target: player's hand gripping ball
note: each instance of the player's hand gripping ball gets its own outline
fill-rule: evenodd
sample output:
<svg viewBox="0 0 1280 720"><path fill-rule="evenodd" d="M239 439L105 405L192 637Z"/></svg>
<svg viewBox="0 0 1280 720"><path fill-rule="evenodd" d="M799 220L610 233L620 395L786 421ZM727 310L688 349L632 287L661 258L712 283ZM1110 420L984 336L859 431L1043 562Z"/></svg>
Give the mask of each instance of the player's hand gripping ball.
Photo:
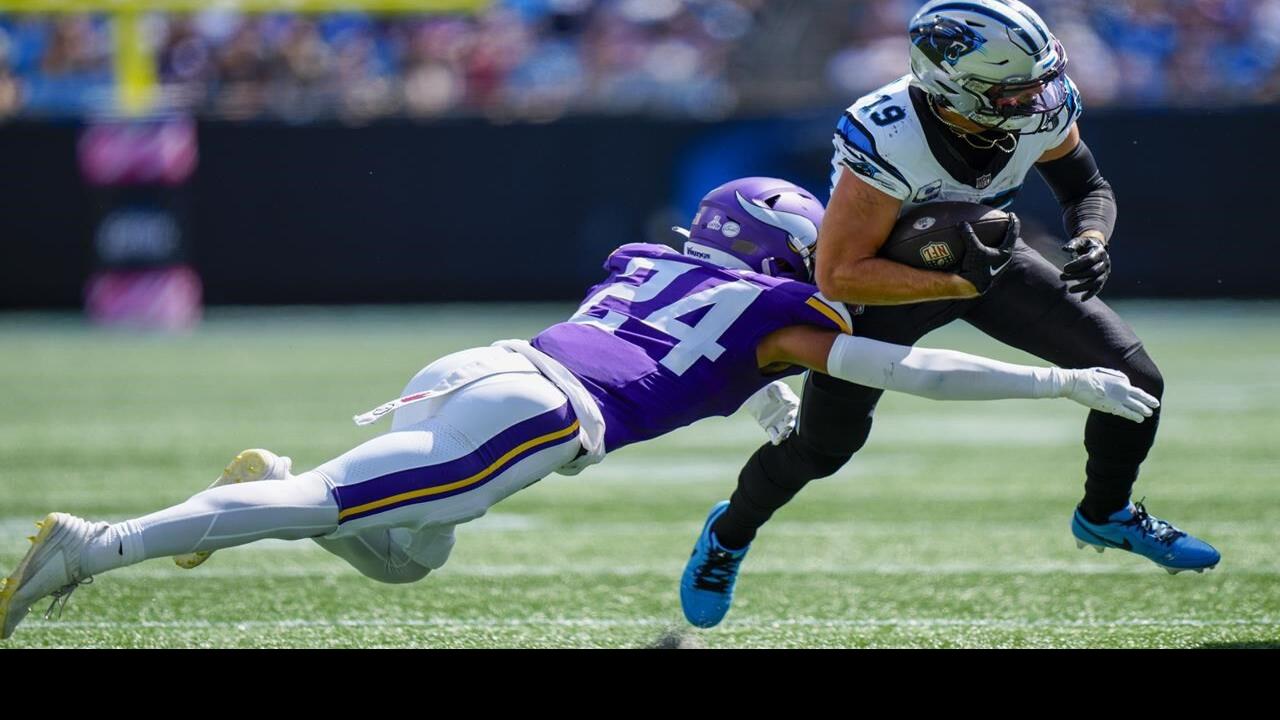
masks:
<svg viewBox="0 0 1280 720"><path fill-rule="evenodd" d="M1015 215L979 204L958 202L940 202L923 205L913 209L900 218L879 252L880 256L915 268L956 273L970 282L979 293L984 293L1009 264L1014 246L1020 235L1020 223Z"/></svg>
<svg viewBox="0 0 1280 720"><path fill-rule="evenodd" d="M981 242L969 222L961 223L958 229L966 244L966 253L957 274L972 283L979 293L983 295L1010 264L1015 244L1020 236L1020 221L1015 214L1009 213L1004 235L999 245L993 248Z"/></svg>

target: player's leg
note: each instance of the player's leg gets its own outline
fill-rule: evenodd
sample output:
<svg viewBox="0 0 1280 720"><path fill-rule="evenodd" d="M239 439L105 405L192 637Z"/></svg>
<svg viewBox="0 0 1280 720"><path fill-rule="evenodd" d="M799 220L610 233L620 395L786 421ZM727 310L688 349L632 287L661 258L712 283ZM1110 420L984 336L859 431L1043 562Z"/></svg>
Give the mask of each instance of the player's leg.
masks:
<svg viewBox="0 0 1280 720"><path fill-rule="evenodd" d="M212 489L175 508L136 521L144 527L138 542L148 550L120 562L127 565L190 543L201 522L209 526L186 553L203 553L264 538L297 539L309 537L352 563L361 573L386 582L409 582L442 565L453 543L452 526L482 514L493 504L574 458L576 434L563 430L577 422L561 391L539 374L504 374L482 379L442 399L429 418L372 439L313 470L281 482L232 485ZM310 504L323 503L325 522L295 526L275 505L291 501L303 508L302 488L322 489L323 499L312 491ZM228 491L236 488L254 498L280 497L280 502L244 502L242 507L227 506ZM112 568L94 565L89 574Z"/></svg>
<svg viewBox="0 0 1280 720"><path fill-rule="evenodd" d="M348 538L328 540L313 538L323 548L341 557L366 576L386 583L405 583L420 580L431 570L442 566L453 543L452 526L414 534L405 528L375 529ZM262 449L250 449L237 454L208 489L224 485L269 480L281 481L291 479L291 459ZM210 550L182 554L174 557L176 564L185 569L193 569L204 563L214 552ZM427 538L434 538L432 551L421 551L416 555L410 552L410 546L419 545ZM438 561L417 562L417 555L423 554Z"/></svg>
<svg viewBox="0 0 1280 720"><path fill-rule="evenodd" d="M53 594L67 594L87 577L150 558L212 551L268 538L293 539L322 536L339 539L404 527L419 534L393 546L395 534L387 535L386 556L396 563L401 552L421 569L402 565L399 573L382 573L378 579L397 581L443 563L452 545L452 533L443 529L483 514L489 506L573 460L578 453L577 419L562 392L539 374L514 373L481 379L448 396L438 416L410 429L376 437L317 469L283 481L230 484L209 489L176 506L120 524L94 523L60 513L49 515L22 561L0 590L0 636L7 637L36 601ZM376 544L370 552L381 555Z"/></svg>
<svg viewBox="0 0 1280 720"><path fill-rule="evenodd" d="M723 512L712 525L713 534L724 547L732 549L744 548L753 540L759 528L809 482L835 473L863 446L870 433L875 408L883 391L850 383L817 373L808 373L805 379L796 431L778 445L765 444L750 457L740 473L737 485Z"/></svg>
<svg viewBox="0 0 1280 720"><path fill-rule="evenodd" d="M428 527L415 532L403 527L375 527L340 537L312 538L320 547L346 561L365 576L385 583L405 583L418 581L446 562L455 542L454 525ZM441 358L416 373L400 393L401 397L432 389L443 377L469 361L483 362L486 355L496 352L490 348L475 348ZM445 397L402 407L392 415L390 431L431 430L425 422L440 414ZM462 450L458 444L443 443L438 449L433 441L432 446L437 461L446 462L462 455Z"/></svg>
<svg viewBox="0 0 1280 720"><path fill-rule="evenodd" d="M996 339L1066 368L1081 368L1099 366L1119 370L1128 376L1131 383L1160 399L1165 381L1133 329L1098 297L1082 302L1079 295L1068 293L1057 268L1032 249L1019 242L1009 268L965 317L971 324ZM1159 427L1160 409L1140 424L1098 411L1090 412L1084 433L1087 453L1085 493L1072 524L1078 538L1087 526L1111 539L1113 547L1126 545L1120 535L1146 537L1147 555L1166 567L1201 567L1217 563L1217 553L1203 543L1146 514L1144 509L1130 505L1130 496L1142 462L1146 459ZM1114 521L1127 530L1096 530ZM1102 541L1090 538L1089 542L1100 547Z"/></svg>
<svg viewBox="0 0 1280 720"><path fill-rule="evenodd" d="M385 466L388 458L409 458L409 465L431 465L435 444L431 430L392 433L372 439L318 469L277 482L252 482L225 484L208 489L175 506L118 524L94 523L63 513L50 514L41 524L31 548L0 590L0 637L8 637L36 601L51 595L65 597L88 577L153 558L203 554L264 539L300 540L339 532L342 509L331 477L336 476L359 483L363 473ZM370 561L355 563L362 572L391 583L421 578L430 569L406 553L412 542L394 543L388 527L371 524L365 539L379 531L388 540L381 549L374 543L370 552L380 551L389 560L379 569ZM343 475L333 469L340 466L351 471Z"/></svg>
<svg viewBox="0 0 1280 720"><path fill-rule="evenodd" d="M737 487L726 510L713 525L716 537L729 548L744 548L776 510L784 505L811 480L828 476L839 470L865 443L870 433L875 407L884 391L854 384L817 373L809 373L806 377L796 432L778 445L765 444L754 453L741 471ZM929 332L950 322L964 313L971 302L935 302L910 305L868 307L853 319L856 335L910 346Z"/></svg>
<svg viewBox="0 0 1280 720"><path fill-rule="evenodd" d="M742 470L730 500L716 505L711 511L680 581L682 606L688 621L703 628L717 624L728 611L739 566L758 530L810 481L836 473L864 444L870 433L875 406L883 392L812 372L806 378L796 432L778 445L765 444L751 456ZM874 339L910 345L924 335L963 314L969 302L936 302L911 305L868 307L853 319L856 334Z"/></svg>
<svg viewBox="0 0 1280 720"><path fill-rule="evenodd" d="M237 454L224 468L221 474L207 489L233 484L269 480L287 480L290 476L292 459L283 457L264 449L249 449ZM204 563L212 555L212 551L201 551L174 556L175 564L185 569L193 569Z"/></svg>
<svg viewBox="0 0 1280 720"><path fill-rule="evenodd" d="M447 560L455 541L454 525L442 526L430 526L414 532L406 528L380 528L370 529L350 536L330 539L314 538L315 542L329 552L342 558L365 576L383 583L410 583L423 579L430 571L442 567Z"/></svg>
<svg viewBox="0 0 1280 720"><path fill-rule="evenodd" d="M1019 243L1009 268L965 318L989 336L1066 368L1104 366L1124 372L1135 385L1160 399L1164 388L1162 376L1132 328L1098 297L1082 303L1078 294L1068 293L1055 267L1031 248ZM1154 416L1139 424L1100 412L1091 412L1086 425L1085 443L1089 453L1084 508L1087 515L1099 520L1127 505L1140 466L1154 442L1161 412L1157 407Z"/></svg>
<svg viewBox="0 0 1280 720"><path fill-rule="evenodd" d="M379 452L368 456L349 453L315 469L330 481L339 507L339 519L336 531L316 540L322 547L348 560L367 576L399 583L414 573L423 574L444 564L453 545L453 526L483 515L493 505L574 460L580 448L577 438L578 422L563 392L540 374L509 373L485 378L441 398L433 413L372 441L385 445Z"/></svg>
<svg viewBox="0 0 1280 720"><path fill-rule="evenodd" d="M260 482L214 487L170 508L119 523L92 522L62 513L52 513L44 520L27 553L0 590L0 638L8 637L29 611L32 604L48 596L64 597L93 575L153 558L212 551L269 538L295 540L331 532L337 527L339 508L324 479L313 473L305 473L289 482Z"/></svg>

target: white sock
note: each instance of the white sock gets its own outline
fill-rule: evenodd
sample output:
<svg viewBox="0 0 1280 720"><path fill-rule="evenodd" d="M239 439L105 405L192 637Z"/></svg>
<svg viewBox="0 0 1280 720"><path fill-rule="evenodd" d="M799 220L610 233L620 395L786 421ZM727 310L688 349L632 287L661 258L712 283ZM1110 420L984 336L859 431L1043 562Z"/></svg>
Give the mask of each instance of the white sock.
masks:
<svg viewBox="0 0 1280 720"><path fill-rule="evenodd" d="M83 551L81 565L86 575L93 575L103 571L137 563L144 559L138 525L132 519L108 526L106 530L91 539Z"/></svg>

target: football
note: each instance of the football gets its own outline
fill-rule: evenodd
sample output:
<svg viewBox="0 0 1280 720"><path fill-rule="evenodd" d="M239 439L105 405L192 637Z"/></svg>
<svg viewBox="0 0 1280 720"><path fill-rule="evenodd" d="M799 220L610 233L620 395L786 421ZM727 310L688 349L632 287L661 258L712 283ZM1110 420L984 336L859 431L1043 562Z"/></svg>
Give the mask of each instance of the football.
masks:
<svg viewBox="0 0 1280 720"><path fill-rule="evenodd" d="M963 222L969 222L982 243L997 247L1003 239L1008 221L1008 213L980 204L957 202L940 202L923 205L913 209L901 217L879 252L879 256L920 269L945 271L955 269L964 256L965 243L957 226Z"/></svg>

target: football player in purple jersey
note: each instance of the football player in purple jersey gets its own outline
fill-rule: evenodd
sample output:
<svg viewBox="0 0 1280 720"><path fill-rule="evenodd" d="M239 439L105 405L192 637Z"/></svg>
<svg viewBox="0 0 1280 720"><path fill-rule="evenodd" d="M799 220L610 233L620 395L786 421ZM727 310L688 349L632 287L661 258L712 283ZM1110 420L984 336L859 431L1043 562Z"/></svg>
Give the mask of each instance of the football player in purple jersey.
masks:
<svg viewBox="0 0 1280 720"><path fill-rule="evenodd" d="M391 430L310 471L292 475L289 459L259 448L239 453L210 488L175 506L112 525L54 512L43 520L28 552L0 589L0 637L9 637L35 602L52 595L55 605L93 575L166 555L192 569L216 550L264 539L313 540L373 579L390 583L415 582L445 563L453 546L455 526L483 515L491 506L551 473L574 474L611 451L664 434L709 416L732 414L747 403L777 441L790 430L793 409L773 382L808 369L871 386L940 399L1066 398L1138 423L1151 415L1158 402L1118 373L1107 369L1069 370L1020 366L955 352L894 345L853 336L849 315L806 282L824 206L797 185L769 178L745 178L717 188L703 199L681 254L664 246L636 244L621 247L606 259L607 279L592 288L575 314L526 341L510 340L449 355L425 367L409 382L402 397L355 418L362 425L394 413Z"/></svg>

